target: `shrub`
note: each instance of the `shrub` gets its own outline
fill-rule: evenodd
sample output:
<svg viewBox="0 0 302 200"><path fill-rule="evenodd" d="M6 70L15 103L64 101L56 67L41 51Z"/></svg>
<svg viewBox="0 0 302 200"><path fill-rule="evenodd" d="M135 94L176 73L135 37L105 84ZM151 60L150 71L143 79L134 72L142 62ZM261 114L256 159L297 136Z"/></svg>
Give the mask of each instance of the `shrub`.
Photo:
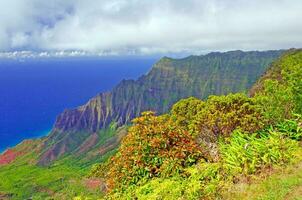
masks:
<svg viewBox="0 0 302 200"><path fill-rule="evenodd" d="M294 108L294 103L292 93L290 88L279 83L278 81L274 80L267 80L264 82L264 86L263 90L254 97L255 101L263 108L265 116L268 120L270 124L275 124L280 122L284 119L289 119L292 117L292 113Z"/></svg>
<svg viewBox="0 0 302 200"><path fill-rule="evenodd" d="M174 120L181 126L182 126L187 129L188 129L189 126L196 117L197 114L204 108L205 104L205 102L201 100L194 97L190 97L190 98L180 100L175 104L173 106L171 110L171 115Z"/></svg>
<svg viewBox="0 0 302 200"><path fill-rule="evenodd" d="M189 126L190 130L196 135L203 140L214 142L217 141L218 137L223 136L223 137L228 136L236 129L240 129L247 132L253 132L262 128L263 128L266 123L265 119L263 115L262 108L252 99L243 94L232 94L225 96L210 96L206 102L203 108L196 115L193 121Z"/></svg>
<svg viewBox="0 0 302 200"><path fill-rule="evenodd" d="M111 160L108 170L107 178L109 186L109 188L121 188L129 185L138 183L140 180L155 177L166 177L183 172L183 168L190 166L195 163L204 156L201 148L197 144L191 135L187 132L181 129L169 116L165 115L157 117L153 112L144 112L142 116L133 120L133 126L129 129L128 134L124 139L118 152Z"/></svg>
<svg viewBox="0 0 302 200"><path fill-rule="evenodd" d="M275 124L283 120L284 118L289 119L292 117L292 113L302 114L302 50L293 50L289 51L276 62L272 66L271 68L263 78L263 79L256 84L258 90L255 96L264 109L267 117L270 119L270 123L274 123Z"/></svg>
<svg viewBox="0 0 302 200"><path fill-rule="evenodd" d="M301 50L297 50L292 52L289 56L284 57L281 61L280 65L282 66L282 73L281 71L284 81L285 79L285 83L284 85L290 88L293 96L294 104L294 109L295 113L302 114L302 52Z"/></svg>
<svg viewBox="0 0 302 200"><path fill-rule="evenodd" d="M248 175L256 173L265 168L270 168L275 165L283 165L292 161L296 156L302 136L301 116L297 115L297 119L293 119L294 113L302 114L302 50L293 50L282 56L260 80L252 93L254 97L250 98L243 94L232 94L225 96L211 96L205 102L193 97L179 101L173 107L170 114L156 117L153 112L146 112L140 117L134 120L134 124L129 130L129 134L124 140L118 152L108 164L100 166L94 170L106 172L98 175L105 175L111 188L118 189L108 198L119 199L213 199L226 184L235 177L242 174ZM213 159L209 160L209 154Z"/></svg>
<svg viewBox="0 0 302 200"><path fill-rule="evenodd" d="M108 197L108 199L130 199L151 200L155 200L160 199L165 200L184 199L188 200L209 199L213 199L218 196L220 191L225 185L222 174L221 169L221 165L218 163L202 163L197 165L190 167L185 170L186 176L176 176L168 178L155 178L151 180L145 184L129 188L123 192L118 192L113 194Z"/></svg>

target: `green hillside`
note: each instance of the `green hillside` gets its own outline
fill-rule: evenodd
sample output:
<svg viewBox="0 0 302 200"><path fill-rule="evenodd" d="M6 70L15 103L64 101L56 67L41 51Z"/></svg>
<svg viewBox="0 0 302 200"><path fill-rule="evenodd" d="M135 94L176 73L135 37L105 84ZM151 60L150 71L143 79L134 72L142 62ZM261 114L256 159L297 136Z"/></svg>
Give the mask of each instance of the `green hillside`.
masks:
<svg viewBox="0 0 302 200"><path fill-rule="evenodd" d="M178 100L192 96L203 99L211 95L216 95L227 94L231 92L246 92L265 71L272 61L276 59L283 51L265 51L261 52L255 51L250 52L236 51L222 53L211 53L201 56L192 56L181 59L174 59L165 57L158 61L153 67L150 72L136 80L125 80L118 84L112 91L100 94L84 105L72 110L67 110L58 116L52 132L45 142L45 151L41 157L40 164L45 165L61 156L70 153L79 153L78 147L84 145L88 142L94 147L96 142L91 136L100 130L113 124L120 126L128 123L142 112L146 110L153 110L159 114L167 112ZM94 137L100 139L104 136L99 135ZM87 152L91 147L86 148Z"/></svg>
<svg viewBox="0 0 302 200"><path fill-rule="evenodd" d="M119 127L117 121L109 123L108 127L91 132L84 129L77 129L71 122L65 124L72 129L61 132L57 128L50 136L35 140L26 141L0 156L0 168L0 199L132 199L243 199L248 194L253 194L252 199L293 199L298 196L301 185L301 175L302 149L301 145L302 131L301 106L302 82L302 50L289 50L272 63L271 67L259 74L260 79L237 90L242 93L231 93L218 96L212 95L191 98L190 91L185 86L181 92L188 92L182 99L161 111L154 112L147 109L128 126ZM70 146L75 149L66 152L46 166L41 166L41 158L50 148L61 153L61 144L65 148ZM81 117L91 116L87 110L94 110L93 116L97 116L99 104L105 102L110 104L110 95L106 93L109 99L100 101L93 99L86 105L73 112L82 112ZM157 70L164 71L172 66L166 64L162 66L156 65L143 79L150 76ZM170 76L179 77L174 74L160 76L164 80ZM93 120L83 121L84 125L93 124ZM172 62L172 59L164 58L161 62ZM209 56L221 56L225 54L215 53ZM245 87L251 87L249 96ZM55 154L44 158L51 160ZM195 60L194 56L184 59ZM83 123L74 116L73 120ZM230 54L243 54L237 51ZM178 65L174 64L172 69L176 69ZM201 81L196 74L196 81ZM278 196L272 191L279 191ZM155 85L160 83L154 81ZM80 142L75 142L72 138Z"/></svg>
<svg viewBox="0 0 302 200"><path fill-rule="evenodd" d="M228 197L230 188L242 183L251 182L255 177L282 169L294 164L299 165L301 161L302 151L301 143L302 135L301 102L302 86L302 50L290 50L274 63L268 71L253 88L253 98L240 93L223 96L211 96L205 101L194 98L184 99L175 104L167 114L156 116L152 111L143 113L140 117L133 120L133 124L129 129L117 153L108 161L93 169L91 177L99 177L106 181L107 191L106 199L223 199ZM282 199L289 195L292 188L302 186L301 178L290 177L284 178L285 184L274 179L267 179L268 184L275 182L274 188L281 194L273 196L268 193L269 187L265 191L257 190L264 199ZM233 197L237 195L240 200L240 192L236 192ZM301 171L293 172L300 176ZM267 76L274 72L278 75Z"/></svg>

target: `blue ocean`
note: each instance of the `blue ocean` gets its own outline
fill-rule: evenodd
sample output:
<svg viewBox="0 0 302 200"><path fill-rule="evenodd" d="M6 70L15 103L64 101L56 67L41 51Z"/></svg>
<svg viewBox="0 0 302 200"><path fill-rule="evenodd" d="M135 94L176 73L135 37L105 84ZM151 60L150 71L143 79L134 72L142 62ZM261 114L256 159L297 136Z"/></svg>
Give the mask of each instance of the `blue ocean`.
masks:
<svg viewBox="0 0 302 200"><path fill-rule="evenodd" d="M25 139L40 137L47 134L51 129L57 115L65 109L76 107L85 103L92 97L101 92L107 91L113 88L117 83L123 79L135 79L148 72L152 65L156 62L156 58L136 58L132 57L122 58L89 58L84 58L29 59L21 60L0 60L0 152L7 148L15 145Z"/></svg>

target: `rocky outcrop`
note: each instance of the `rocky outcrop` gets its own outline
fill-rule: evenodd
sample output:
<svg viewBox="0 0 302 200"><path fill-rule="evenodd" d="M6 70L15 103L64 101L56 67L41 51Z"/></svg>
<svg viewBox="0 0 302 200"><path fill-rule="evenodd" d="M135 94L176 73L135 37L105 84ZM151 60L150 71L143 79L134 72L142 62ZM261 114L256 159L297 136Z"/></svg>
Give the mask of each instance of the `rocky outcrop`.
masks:
<svg viewBox="0 0 302 200"><path fill-rule="evenodd" d="M75 151L80 145L83 150L83 143L93 134L97 134L102 128L107 127L113 122L120 126L128 123L135 117L139 115L142 111L151 110L155 111L159 114L166 112L174 103L183 98L194 96L198 98L205 98L211 95L217 95L235 92L243 92L248 90L254 83L266 70L270 63L280 55L282 51L249 52L235 51L223 53L212 53L202 56L192 56L182 59L174 59L165 57L155 64L149 73L141 77L137 80L123 80L110 92L102 93L93 98L86 104L75 109L65 111L58 116L53 129L51 133L44 144L45 148L40 161L42 163L47 163L67 153Z"/></svg>

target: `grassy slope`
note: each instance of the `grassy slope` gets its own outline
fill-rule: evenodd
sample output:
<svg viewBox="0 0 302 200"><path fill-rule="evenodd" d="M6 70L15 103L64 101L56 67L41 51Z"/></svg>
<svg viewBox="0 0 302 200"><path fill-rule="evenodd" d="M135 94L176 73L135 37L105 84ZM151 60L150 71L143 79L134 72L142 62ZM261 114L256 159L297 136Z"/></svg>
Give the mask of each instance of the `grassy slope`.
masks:
<svg viewBox="0 0 302 200"><path fill-rule="evenodd" d="M263 200L302 200L302 160L294 164L287 166L286 168L282 167L276 168L272 171L259 174L253 177L253 180L249 183L244 182L240 182L236 184L225 193L223 199L254 200L252 199ZM300 153L302 156L302 151L300 147Z"/></svg>
<svg viewBox="0 0 302 200"><path fill-rule="evenodd" d="M229 190L223 199L298 199L302 197L301 193L302 189L302 163L292 166L283 166L283 168L270 168L274 170L272 174L266 174L266 170L261 170L267 168L265 165L267 158L266 153L261 159L264 161L263 166L259 172L252 179L258 179L258 181L253 180L251 185L244 182L237 184ZM140 199L146 197L145 199L173 199L170 196L177 192L174 188L180 188L180 195L175 195L174 199L178 199L183 196L186 191L190 191L190 186L183 190L182 185L183 187L185 181L173 182L168 179L156 182L150 179L148 184L141 186L138 184L134 187L138 186L134 192L126 190L125 199L130 196L136 196ZM281 62L282 66L287 73L284 73L284 81L289 81L288 85L285 84L286 87L290 85L292 94L290 93L284 97L289 98L289 95L293 95L294 102L296 107L299 108L301 102L295 100L300 98L301 84L301 72L299 75L299 67L301 67L301 51L292 51ZM283 149L283 147L287 145L289 141L283 143L277 140L280 145L279 149ZM262 157L261 144L259 148L256 149ZM274 164L282 164L282 159ZM247 180L251 179L250 175L249 177L241 177ZM276 157L273 152L272 157L273 161ZM269 152L269 149L265 149L264 153ZM250 149L247 145L243 149ZM302 161L296 158L296 162L300 162ZM253 166L253 158L250 165ZM198 180L205 180L199 178L198 176ZM249 151L247 155L251 155ZM272 177L266 178L269 175ZM186 198L180 198L181 199L188 199ZM285 108L291 108L290 106ZM162 186L169 185L166 187ZM299 126L301 127L301 122Z"/></svg>
<svg viewBox="0 0 302 200"><path fill-rule="evenodd" d="M103 156L98 156L97 159L87 159L85 154L77 157L67 156L59 160L47 167L42 167L35 164L38 158L40 141L36 140L23 143L14 148L17 151L31 152L18 157L13 163L5 166L0 166L0 200L2 195L7 196L11 196L12 199L25 199L31 197L34 199L48 199L50 196L55 199L72 199L74 196L83 195L94 199L101 196L101 192L87 188L85 176L89 173L93 164L106 160L115 150L109 152ZM108 138L112 137L115 133L115 131L109 130L103 130L99 133L103 136L99 142L98 146L105 143ZM90 152L94 154L94 149Z"/></svg>
<svg viewBox="0 0 302 200"><path fill-rule="evenodd" d="M88 163L83 161L84 157L80 158L66 157L56 162L48 168L36 166L35 164L27 164L32 160L36 160L37 156L33 152L24 157L18 158L16 162L4 167L0 167L0 200L2 193L9 194L13 194L13 199L24 199L31 197L34 199L47 199L49 195L56 199L71 199L75 196L85 196L95 199L101 195L99 192L91 191L85 187L85 180L82 179L88 172L93 163ZM235 198L240 199L282 199L286 198L290 199L294 199L301 194L302 180L302 164L290 167L285 170L275 174L272 177L265 180L261 179L259 181L252 184L239 184L234 187L235 194L232 192L228 194L231 200ZM105 135L109 137L113 135L108 131ZM106 141L99 141L99 145L103 144ZM97 160L93 162L101 162L101 158Z"/></svg>
<svg viewBox="0 0 302 200"><path fill-rule="evenodd" d="M78 161L70 157L64 159L57 162L51 166L46 168L35 165L18 163L19 164L13 164L0 168L0 192L7 194L12 194L14 199L23 199L33 197L36 199L44 199L47 197L54 195L56 199L70 199L74 196L81 194L85 194L87 196L91 196L98 195L98 192L92 191L85 187L85 182L83 178L87 173L90 169L90 167L83 167L78 164L74 164Z"/></svg>

